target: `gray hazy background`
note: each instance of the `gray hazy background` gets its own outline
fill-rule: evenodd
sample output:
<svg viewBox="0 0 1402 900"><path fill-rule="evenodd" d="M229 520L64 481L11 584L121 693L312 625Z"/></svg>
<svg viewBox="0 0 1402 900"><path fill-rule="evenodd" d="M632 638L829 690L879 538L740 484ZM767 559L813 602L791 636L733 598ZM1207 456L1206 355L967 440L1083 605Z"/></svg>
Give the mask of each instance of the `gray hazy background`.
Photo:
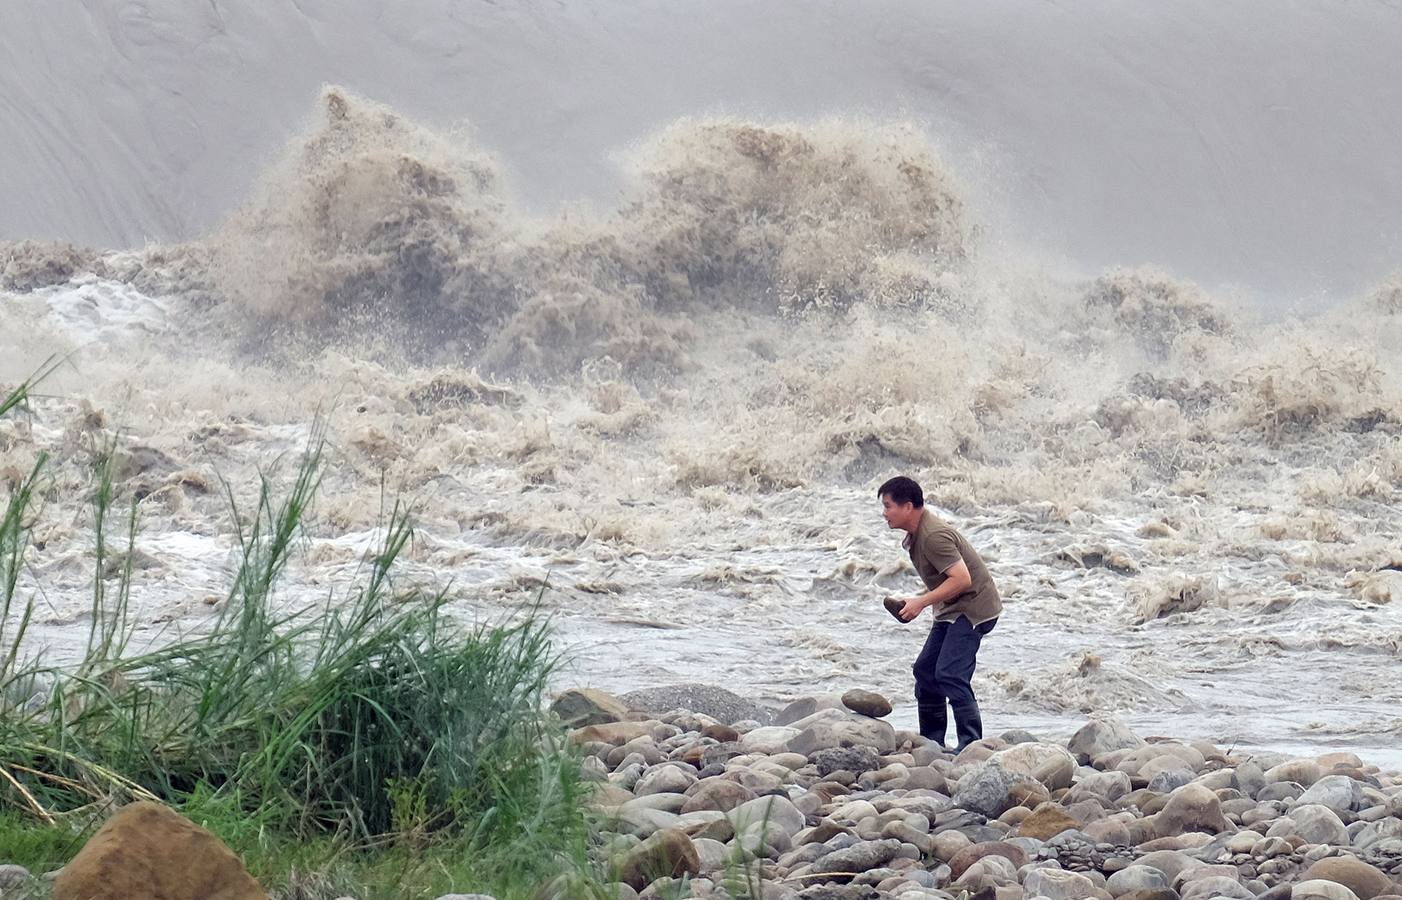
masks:
<svg viewBox="0 0 1402 900"><path fill-rule="evenodd" d="M615 152L679 116L728 112L767 119L843 115L915 119L934 135L991 237L1067 257L1076 266L1153 263L1212 285L1237 284L1284 303L1360 291L1402 265L1402 13L1398 2L939 0L888 2L487 2L483 0L144 0L0 0L0 239L59 238L108 248L195 237L219 221L313 114L320 85L335 82L435 126L470 122L475 140L504 163L519 199L543 213L571 201L614 203L622 182Z"/></svg>

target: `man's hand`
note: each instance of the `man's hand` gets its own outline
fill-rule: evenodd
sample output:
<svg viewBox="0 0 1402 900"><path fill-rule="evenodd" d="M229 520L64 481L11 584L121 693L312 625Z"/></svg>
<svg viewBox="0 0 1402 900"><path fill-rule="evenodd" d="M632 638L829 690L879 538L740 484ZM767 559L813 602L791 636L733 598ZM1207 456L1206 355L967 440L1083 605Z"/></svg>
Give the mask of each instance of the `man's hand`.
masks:
<svg viewBox="0 0 1402 900"><path fill-rule="evenodd" d="M914 620L925 607L920 596L919 597L906 598L900 613L902 621L909 622Z"/></svg>

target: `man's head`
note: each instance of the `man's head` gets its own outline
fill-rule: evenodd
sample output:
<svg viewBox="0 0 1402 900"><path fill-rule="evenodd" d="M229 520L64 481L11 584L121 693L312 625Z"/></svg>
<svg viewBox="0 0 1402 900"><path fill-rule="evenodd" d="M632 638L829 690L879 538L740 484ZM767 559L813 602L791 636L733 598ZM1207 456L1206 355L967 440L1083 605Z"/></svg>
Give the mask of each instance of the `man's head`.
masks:
<svg viewBox="0 0 1402 900"><path fill-rule="evenodd" d="M890 528L906 530L913 533L918 527L923 512L924 498L920 485L911 478L904 476L899 476L884 482L877 492L883 507L883 515Z"/></svg>

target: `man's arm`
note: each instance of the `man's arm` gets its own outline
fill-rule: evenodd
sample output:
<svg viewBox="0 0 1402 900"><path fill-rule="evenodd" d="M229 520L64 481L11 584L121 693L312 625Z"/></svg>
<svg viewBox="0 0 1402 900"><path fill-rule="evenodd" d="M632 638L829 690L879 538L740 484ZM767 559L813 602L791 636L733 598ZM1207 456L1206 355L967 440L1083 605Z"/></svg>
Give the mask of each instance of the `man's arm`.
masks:
<svg viewBox="0 0 1402 900"><path fill-rule="evenodd" d="M946 575L946 580L935 589L913 598L907 599L900 614L903 621L912 621L920 612L926 608L947 602L968 590L972 584L971 576L965 562L961 558L942 573Z"/></svg>

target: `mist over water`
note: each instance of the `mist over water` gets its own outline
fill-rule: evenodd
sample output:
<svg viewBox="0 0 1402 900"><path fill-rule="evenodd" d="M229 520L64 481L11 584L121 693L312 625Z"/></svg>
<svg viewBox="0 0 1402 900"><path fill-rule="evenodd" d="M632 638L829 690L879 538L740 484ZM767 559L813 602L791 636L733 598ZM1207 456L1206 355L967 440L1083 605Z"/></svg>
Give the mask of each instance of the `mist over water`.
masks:
<svg viewBox="0 0 1402 900"><path fill-rule="evenodd" d="M403 0L390 15L372 0L191 4L117 1L8 12L0 37L0 124L9 138L0 145L0 239L62 239L105 248L194 239L222 223L311 114L310 100L325 83L340 84L438 128L466 122L481 145L501 155L511 193L537 213L584 200L611 209L627 177L616 156L679 117L718 114L768 121L856 115L917 122L959 157L961 175L980 184L981 213L997 224L997 238L1065 257L1088 272L1123 264L1154 263L1206 285L1239 285L1278 307L1356 295L1396 268L1402 183L1394 152L1402 122L1402 22L1391 3L1270 2L1078 3L892 0L873 4L710 2L703 13L666 3L548 4Z"/></svg>
<svg viewBox="0 0 1402 900"><path fill-rule="evenodd" d="M127 450L120 476L142 500L134 594L145 641L204 626L223 590L235 548L221 476L246 504L262 469L290 464L324 414L332 458L310 535L283 591L288 609L323 603L350 582L394 495L413 497L420 528L402 578L448 588L463 619L510 617L543 603L575 659L567 679L619 690L687 679L719 683L769 701L860 685L909 699L909 668L926 628L893 624L879 599L915 590L916 578L880 517L874 490L889 474L908 472L984 554L1008 605L975 679L990 727L1064 731L1091 710L1115 711L1148 730L1275 748L1346 746L1395 764L1402 590L1402 288L1381 245L1292 244L1330 222L1328 204L1312 220L1284 208L1319 187L1282 170L1272 192L1231 177L1162 215L1171 166L1129 188L1107 133L1075 142L1101 169L1123 219L1078 228L1075 204L1062 203L1075 259L1049 263L1064 247L1025 241L1042 227L1021 175L998 187L999 165L903 102L931 81L948 120L995 86L953 62L986 42L987 22L953 5L909 29L934 28L951 57L867 53L894 86L890 103L771 80L773 114L694 108L615 135L616 169L588 206L551 209L566 173L528 198L521 174L543 165L549 121L526 124L512 142L440 127L344 86L305 91L285 150L225 204L210 184L191 215L166 220L173 242L110 250L31 240L0 244L0 383L18 382L54 352L69 356L29 415L0 422L0 477L12 482L42 449L53 454L53 497L35 527L28 587L41 593L37 637L60 655L81 650L92 570L86 500L94 453L115 435ZM49 209L63 236L122 246L153 208L40 166L15 190L48 192L54 203L14 204L19 238L46 237ZM1206 52L1153 14L1125 12L1079 34L1127 73L1169 65L1163 51ZM215 8L120 19L156 49L209 29L215 47L239 40L242 12ZM1159 124L1165 157L1235 147L1194 110L1149 104L1136 121ZM1329 196L1386 198L1391 182L1360 144ZM1349 290L1301 321L1256 296L1284 284ZM1060 35L1074 23L1039 6L1024 20L1007 14L997 59L1008 59L1043 26ZM385 47L416 46L431 60L453 56L448 32L409 28L407 16L383 26ZM541 34L579 25L582 43L636 39L651 12L622 33L537 10ZM830 66L855 67L865 42L908 41L877 17ZM355 40L305 24L308 55L345 51ZM1321 12L1299 7L1290 27L1262 26L1262 41L1291 39ZM1339 30L1396 27L1382 11L1349 10ZM1365 40L1350 72L1363 98L1376 86ZM1088 98L1072 93L1046 112L1066 129ZM308 21L349 30L356 18L301 4ZM54 163L53 130L33 126L27 150ZM1235 194L1258 201L1256 229L1244 228ZM531 67L494 47L498 76ZM1395 226L1395 205L1366 228L1374 240ZM190 63L152 51L139 57L173 72ZM1392 109L1377 108L1374 127L1396 138ZM1197 124L1195 142L1171 132L1177 115ZM1213 236L1231 235L1220 255L1198 253ZM1327 86L1296 85L1301 108ZM813 33L847 15L828 9ZM364 78L390 66L368 57Z"/></svg>

